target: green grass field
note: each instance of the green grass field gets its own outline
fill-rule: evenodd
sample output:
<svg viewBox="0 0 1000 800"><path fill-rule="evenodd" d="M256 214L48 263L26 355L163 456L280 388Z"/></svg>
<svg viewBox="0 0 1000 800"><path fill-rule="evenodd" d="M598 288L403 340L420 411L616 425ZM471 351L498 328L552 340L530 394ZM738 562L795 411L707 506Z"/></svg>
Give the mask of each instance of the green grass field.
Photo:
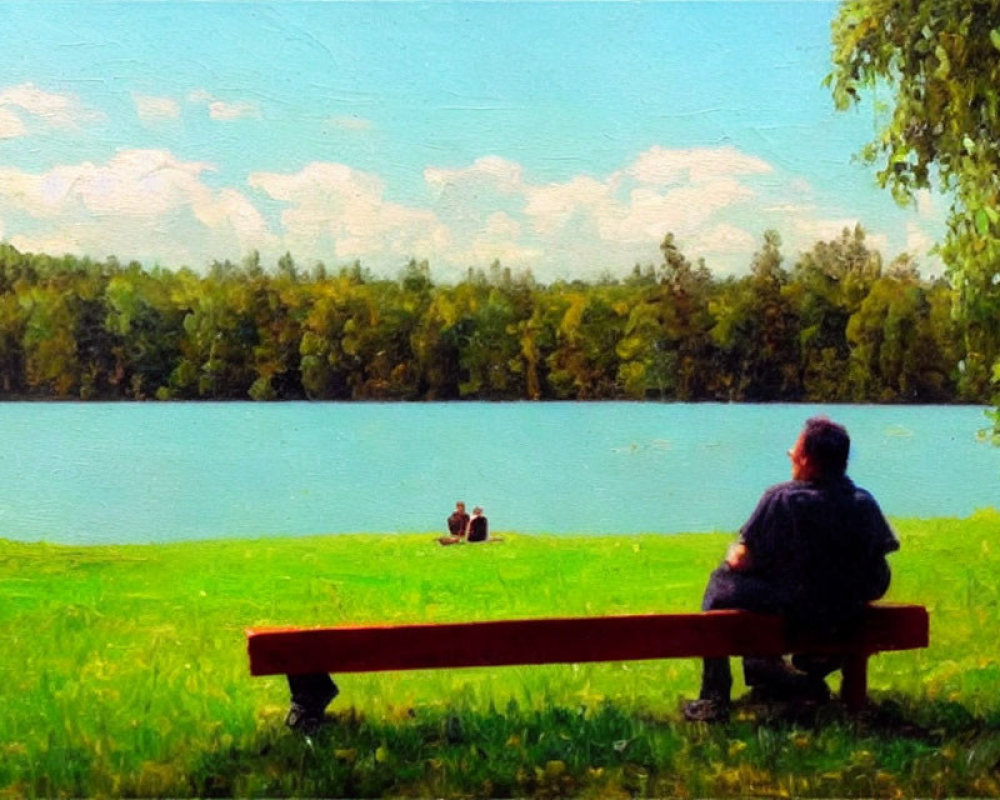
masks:
<svg viewBox="0 0 1000 800"><path fill-rule="evenodd" d="M853 719L834 704L810 718L796 719L745 706L724 726L689 725L679 718L679 702L696 693L699 664L690 660L336 676L342 692L331 708L338 721L309 740L282 727L288 692L284 679L248 676L243 630L250 625L462 620L536 616L688 611L697 609L706 576L721 558L728 535L549 537L504 533L505 541L487 546L437 547L433 535L353 536L203 542L153 546L72 547L0 542L0 796L589 796L999 796L1000 776L1000 514L986 511L966 520L895 520L903 546L892 558L895 578L888 600L923 602L930 608L932 645L928 650L879 655L870 662L872 709Z"/></svg>

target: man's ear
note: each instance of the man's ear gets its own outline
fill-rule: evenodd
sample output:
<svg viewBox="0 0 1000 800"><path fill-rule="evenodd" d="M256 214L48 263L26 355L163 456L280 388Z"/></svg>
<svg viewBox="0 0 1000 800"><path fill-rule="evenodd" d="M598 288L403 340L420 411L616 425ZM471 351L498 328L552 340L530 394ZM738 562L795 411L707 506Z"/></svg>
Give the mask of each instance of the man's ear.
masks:
<svg viewBox="0 0 1000 800"><path fill-rule="evenodd" d="M819 477L819 471L816 467L815 462L806 454L802 452L800 459L801 459L802 469L806 480L813 480Z"/></svg>

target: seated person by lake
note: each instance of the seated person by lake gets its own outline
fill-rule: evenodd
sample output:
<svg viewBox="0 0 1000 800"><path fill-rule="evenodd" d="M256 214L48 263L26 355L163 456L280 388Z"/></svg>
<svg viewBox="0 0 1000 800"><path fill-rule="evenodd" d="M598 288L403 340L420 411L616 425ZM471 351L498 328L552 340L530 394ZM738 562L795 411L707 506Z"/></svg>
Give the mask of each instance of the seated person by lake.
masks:
<svg viewBox="0 0 1000 800"><path fill-rule="evenodd" d="M467 542L480 542L485 541L489 538L488 531L488 521L486 517L483 513L483 508L476 506L468 524Z"/></svg>
<svg viewBox="0 0 1000 800"><path fill-rule="evenodd" d="M770 487L764 494L720 567L710 575L701 610L738 609L785 615L789 624L834 638L846 634L859 619L867 603L884 595L891 579L886 555L900 546L872 495L854 484L845 473L851 444L846 429L822 416L810 418L790 451L792 480ZM839 660L795 653L790 664L783 658L743 658L744 677L754 694L764 699L823 700L829 696L824 677L840 667ZM699 699L684 704L684 716L690 720L716 721L728 718L732 680L728 658L705 658Z"/></svg>
<svg viewBox="0 0 1000 800"><path fill-rule="evenodd" d="M470 517L466 510L465 503L461 501L456 503L456 510L447 518L447 525L450 535L461 538L466 532Z"/></svg>
<svg viewBox="0 0 1000 800"><path fill-rule="evenodd" d="M454 544L460 542L466 536L470 518L469 514L466 511L465 502L458 501L454 512L448 517L446 522L449 533L448 535L439 539L440 544Z"/></svg>

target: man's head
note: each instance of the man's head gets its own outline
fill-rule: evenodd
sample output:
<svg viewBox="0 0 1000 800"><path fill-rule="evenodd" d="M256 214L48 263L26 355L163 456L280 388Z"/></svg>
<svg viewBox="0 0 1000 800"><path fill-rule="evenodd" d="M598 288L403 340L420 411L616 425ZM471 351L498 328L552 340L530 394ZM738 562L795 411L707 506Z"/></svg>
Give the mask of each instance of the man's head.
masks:
<svg viewBox="0 0 1000 800"><path fill-rule="evenodd" d="M850 439L846 429L824 417L814 417L807 420L803 430L789 454L792 464L792 476L793 480L813 481L834 479L843 476L846 471L850 447Z"/></svg>
<svg viewBox="0 0 1000 800"><path fill-rule="evenodd" d="M456 511L459 513L465 513L465 503L459 500L456 504Z"/></svg>
<svg viewBox="0 0 1000 800"><path fill-rule="evenodd" d="M478 506L474 508L473 513L474 516L479 516L483 514L483 510L482 508Z"/></svg>

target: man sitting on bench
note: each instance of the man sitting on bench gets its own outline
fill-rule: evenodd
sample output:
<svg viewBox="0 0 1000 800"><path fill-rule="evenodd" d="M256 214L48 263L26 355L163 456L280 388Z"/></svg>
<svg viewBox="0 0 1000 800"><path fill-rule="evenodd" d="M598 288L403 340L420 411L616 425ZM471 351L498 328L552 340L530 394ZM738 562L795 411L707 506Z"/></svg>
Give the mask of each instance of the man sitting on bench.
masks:
<svg viewBox="0 0 1000 800"><path fill-rule="evenodd" d="M890 572L885 556L900 547L874 498L845 475L851 441L845 428L821 416L809 419L790 452L792 480L767 489L741 532L740 540L731 547L723 564L711 574L702 604L702 610L737 609L785 615L792 629L807 629L833 639L850 631L868 602L882 596L889 586ZM744 658L744 678L756 696L772 700L823 699L829 696L824 677L840 667L840 659L795 654L790 664L781 658ZM684 717L692 721L720 721L728 718L732 680L728 658L708 658L704 660L700 698L684 704Z"/></svg>

